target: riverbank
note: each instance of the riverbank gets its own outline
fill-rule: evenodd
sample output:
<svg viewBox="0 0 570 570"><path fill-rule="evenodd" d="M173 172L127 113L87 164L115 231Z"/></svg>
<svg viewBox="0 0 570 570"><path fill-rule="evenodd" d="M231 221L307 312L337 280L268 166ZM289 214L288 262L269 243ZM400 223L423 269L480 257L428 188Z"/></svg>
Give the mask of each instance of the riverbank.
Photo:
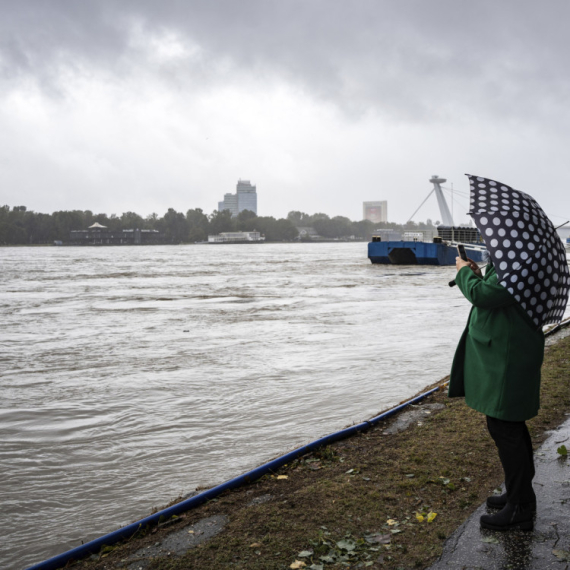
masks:
<svg viewBox="0 0 570 570"><path fill-rule="evenodd" d="M108 549L75 567L97 570L116 568L165 570L239 568L243 569L330 568L426 568L440 556L445 539L502 483L502 473L494 445L487 434L483 416L466 407L462 400L451 400L440 390L419 405L358 436L333 444L247 486L226 494L117 547ZM570 411L570 336L560 340L547 349L543 371L542 406L539 415L528 424L536 447L544 441L547 431L562 423Z"/></svg>

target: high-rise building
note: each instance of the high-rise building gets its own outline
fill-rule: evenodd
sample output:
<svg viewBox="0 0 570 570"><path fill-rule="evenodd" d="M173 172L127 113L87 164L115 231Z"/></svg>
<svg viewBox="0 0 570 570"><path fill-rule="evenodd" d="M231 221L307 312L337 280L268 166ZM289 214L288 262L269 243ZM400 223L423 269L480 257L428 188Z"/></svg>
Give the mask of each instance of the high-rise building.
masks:
<svg viewBox="0 0 570 570"><path fill-rule="evenodd" d="M371 221L375 223L384 222L388 222L387 215L387 201L371 201L369 202L363 202L363 219Z"/></svg>
<svg viewBox="0 0 570 570"><path fill-rule="evenodd" d="M253 186L249 181L243 180L239 180L237 184L238 211L248 210L257 214L257 199L256 186Z"/></svg>
<svg viewBox="0 0 570 570"><path fill-rule="evenodd" d="M218 211L222 211L226 209L230 211L235 218L241 211L248 210L257 214L257 199L256 186L252 185L250 181L244 180L239 180L237 184L236 194L228 193L224 195L224 200L218 203Z"/></svg>
<svg viewBox="0 0 570 570"><path fill-rule="evenodd" d="M238 206L238 198L237 194L226 193L224 196L224 200L221 204L222 206L221 210L229 210L233 217L238 215L239 211Z"/></svg>

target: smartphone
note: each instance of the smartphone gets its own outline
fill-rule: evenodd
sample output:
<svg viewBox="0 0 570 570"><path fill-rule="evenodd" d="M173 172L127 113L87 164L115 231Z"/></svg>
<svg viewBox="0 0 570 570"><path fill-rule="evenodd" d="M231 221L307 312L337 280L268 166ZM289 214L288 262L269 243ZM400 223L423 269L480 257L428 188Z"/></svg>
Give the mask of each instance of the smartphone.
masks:
<svg viewBox="0 0 570 570"><path fill-rule="evenodd" d="M462 244L458 244L457 247L458 254L461 259L465 261L469 260L468 259L466 254L464 245Z"/></svg>

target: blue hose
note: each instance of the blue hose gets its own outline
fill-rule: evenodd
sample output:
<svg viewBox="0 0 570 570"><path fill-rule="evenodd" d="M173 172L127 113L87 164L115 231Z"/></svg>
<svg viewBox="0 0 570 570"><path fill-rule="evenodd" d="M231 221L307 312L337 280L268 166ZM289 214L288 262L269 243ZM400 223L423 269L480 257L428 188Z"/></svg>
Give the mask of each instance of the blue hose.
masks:
<svg viewBox="0 0 570 570"><path fill-rule="evenodd" d="M187 511L215 498L227 490L234 489L254 481L266 474L274 472L281 467L318 448L324 446L366 430L400 411L410 405L420 401L440 389L436 387L367 421L333 433L312 442L271 461L248 472L192 497L129 525L30 567L26 570L57 570L66 565L69 561L78 560L99 551L104 545L109 546L134 535L137 531L145 529L149 525L156 523L162 518L167 518Z"/></svg>

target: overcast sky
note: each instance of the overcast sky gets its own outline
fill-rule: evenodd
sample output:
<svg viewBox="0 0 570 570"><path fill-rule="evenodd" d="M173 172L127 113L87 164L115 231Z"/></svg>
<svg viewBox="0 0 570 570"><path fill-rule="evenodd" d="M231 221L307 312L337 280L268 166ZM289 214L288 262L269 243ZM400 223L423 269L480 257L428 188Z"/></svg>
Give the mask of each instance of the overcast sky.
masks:
<svg viewBox="0 0 570 570"><path fill-rule="evenodd" d="M84 209L118 215L129 210L145 215L199 207L209 214L242 177L258 186L258 215L285 216L291 209L361 219L364 200L388 200L389 221L404 222L430 191L429 176L438 174L463 195L469 190L465 172L495 179L532 194L556 224L570 218L570 33L570 4L565 0L548 1L410 0L96 0L0 0L0 202L46 213L61 209ZM457 223L466 220L467 200L457 193L453 204ZM440 218L434 196L414 219Z"/></svg>

